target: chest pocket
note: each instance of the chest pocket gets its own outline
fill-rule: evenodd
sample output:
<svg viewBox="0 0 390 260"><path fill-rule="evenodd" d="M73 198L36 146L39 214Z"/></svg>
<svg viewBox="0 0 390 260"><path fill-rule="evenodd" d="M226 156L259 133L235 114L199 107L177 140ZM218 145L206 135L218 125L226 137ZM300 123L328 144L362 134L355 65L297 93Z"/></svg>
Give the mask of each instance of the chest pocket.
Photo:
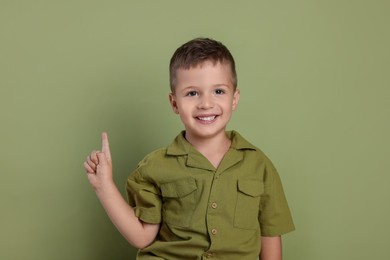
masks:
<svg viewBox="0 0 390 260"><path fill-rule="evenodd" d="M196 206L196 194L197 187L196 180L190 177L182 179L172 182L161 184L161 193L163 198L162 211L163 220L168 224L183 227L187 227L190 225L193 212Z"/></svg>
<svg viewBox="0 0 390 260"><path fill-rule="evenodd" d="M238 228L247 229L259 229L259 224L258 219L260 203L261 196L264 191L263 183L260 181L255 179L253 180L238 180L237 185L237 197L235 213L234 220L234 226Z"/></svg>

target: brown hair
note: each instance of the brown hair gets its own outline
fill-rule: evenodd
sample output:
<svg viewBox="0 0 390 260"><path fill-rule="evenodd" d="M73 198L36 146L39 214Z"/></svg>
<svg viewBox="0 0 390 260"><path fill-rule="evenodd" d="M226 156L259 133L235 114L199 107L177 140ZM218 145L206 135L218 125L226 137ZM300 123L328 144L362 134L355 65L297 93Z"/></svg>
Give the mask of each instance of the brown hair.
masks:
<svg viewBox="0 0 390 260"><path fill-rule="evenodd" d="M170 83L171 91L174 92L176 81L176 71L179 69L188 69L193 68L207 61L211 61L214 65L218 63L225 63L230 65L232 75L232 79L235 89L237 85L237 77L235 67L235 62L229 50L221 42L208 38L196 38L189 41L178 48L173 55L170 61Z"/></svg>

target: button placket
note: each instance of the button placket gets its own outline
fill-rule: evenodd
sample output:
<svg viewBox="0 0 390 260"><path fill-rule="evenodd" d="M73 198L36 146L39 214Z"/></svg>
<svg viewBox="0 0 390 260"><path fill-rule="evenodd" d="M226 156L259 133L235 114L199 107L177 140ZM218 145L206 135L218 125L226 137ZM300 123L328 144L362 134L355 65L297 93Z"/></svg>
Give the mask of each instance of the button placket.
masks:
<svg viewBox="0 0 390 260"><path fill-rule="evenodd" d="M210 245L209 250L211 251L206 251L204 255L204 257L209 258L211 258L215 256L213 252L212 252L214 248L219 242L220 236L217 236L218 231L217 226L218 228L218 217L219 213L218 206L219 208L218 201L220 181L219 178L220 177L218 171L214 172L214 176L212 181L211 186L209 197L209 201L207 213L207 226L208 232L210 239Z"/></svg>

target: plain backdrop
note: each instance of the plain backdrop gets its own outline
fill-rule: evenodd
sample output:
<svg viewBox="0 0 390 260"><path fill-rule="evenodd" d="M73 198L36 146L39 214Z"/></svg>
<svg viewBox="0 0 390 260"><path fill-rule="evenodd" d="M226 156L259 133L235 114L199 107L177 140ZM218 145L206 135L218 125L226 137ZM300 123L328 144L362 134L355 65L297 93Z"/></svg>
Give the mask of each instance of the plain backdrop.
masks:
<svg viewBox="0 0 390 260"><path fill-rule="evenodd" d="M128 175L148 152L169 144L182 128L179 118L171 111L169 104L168 63L173 52L182 43L199 36L215 38L228 46L236 59L241 101L228 128L238 131L270 157L279 171L292 212L297 230L283 237L285 260L346 260L387 259L390 227L389 117L390 105L390 15L390 2L385 0L261 1L94 1L90 0L48 1L14 1L0 0L0 259L64 259L134 259L136 251L120 236L103 211L87 181L81 164L91 149L100 149L100 132L107 131L110 139L114 163L115 180L122 193Z"/></svg>

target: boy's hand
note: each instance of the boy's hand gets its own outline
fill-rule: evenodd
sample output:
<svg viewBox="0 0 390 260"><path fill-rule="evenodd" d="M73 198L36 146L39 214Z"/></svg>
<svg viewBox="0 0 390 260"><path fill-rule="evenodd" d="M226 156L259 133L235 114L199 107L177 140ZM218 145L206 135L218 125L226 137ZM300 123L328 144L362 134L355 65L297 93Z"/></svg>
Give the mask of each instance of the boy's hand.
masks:
<svg viewBox="0 0 390 260"><path fill-rule="evenodd" d="M112 164L111 155L110 151L108 137L104 131L102 134L102 151L92 151L84 163L84 168L87 173L88 179L92 187L96 190L103 188L104 185L112 182Z"/></svg>

